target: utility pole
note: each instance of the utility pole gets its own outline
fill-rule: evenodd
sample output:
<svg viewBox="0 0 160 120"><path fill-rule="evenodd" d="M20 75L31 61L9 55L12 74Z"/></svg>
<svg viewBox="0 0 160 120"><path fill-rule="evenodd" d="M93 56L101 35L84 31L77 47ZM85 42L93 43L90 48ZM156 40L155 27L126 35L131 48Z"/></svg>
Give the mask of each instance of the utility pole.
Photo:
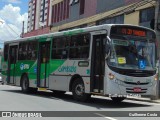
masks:
<svg viewBox="0 0 160 120"><path fill-rule="evenodd" d="M156 99L160 98L160 81L159 83L160 79L160 72L159 74L160 68L160 0L156 0L155 16L155 20L154 29L156 33L156 38L158 46L157 52L158 60L158 77L156 91L156 98L152 98L155 99Z"/></svg>

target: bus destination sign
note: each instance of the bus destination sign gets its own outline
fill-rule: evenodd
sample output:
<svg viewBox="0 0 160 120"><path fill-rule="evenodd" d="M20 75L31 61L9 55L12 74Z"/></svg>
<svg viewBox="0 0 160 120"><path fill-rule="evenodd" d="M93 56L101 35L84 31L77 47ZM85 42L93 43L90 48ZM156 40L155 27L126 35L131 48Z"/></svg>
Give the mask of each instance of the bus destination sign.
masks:
<svg viewBox="0 0 160 120"><path fill-rule="evenodd" d="M153 34L154 36L153 32L150 31L144 28L137 27L133 26L113 26L111 29L111 35L127 35L141 37L148 37L148 35L153 38L154 37Z"/></svg>
<svg viewBox="0 0 160 120"><path fill-rule="evenodd" d="M142 30L135 29L127 28L122 28L121 31L118 31L122 33L121 34L127 35L131 35L143 37L146 37L146 31Z"/></svg>

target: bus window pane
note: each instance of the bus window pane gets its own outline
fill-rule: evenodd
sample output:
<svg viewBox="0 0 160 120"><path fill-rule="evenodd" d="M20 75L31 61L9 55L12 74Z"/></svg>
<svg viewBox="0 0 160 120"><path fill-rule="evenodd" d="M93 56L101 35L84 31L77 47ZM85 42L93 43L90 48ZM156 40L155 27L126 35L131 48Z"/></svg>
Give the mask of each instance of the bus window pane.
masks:
<svg viewBox="0 0 160 120"><path fill-rule="evenodd" d="M37 49L38 43L35 41L31 41L33 42L29 42L28 47L28 58L26 59L31 60L36 60L37 56Z"/></svg>
<svg viewBox="0 0 160 120"><path fill-rule="evenodd" d="M66 59L67 58L67 54L68 54L67 50L63 49L55 49L51 52L53 52L52 58L55 59Z"/></svg>
<svg viewBox="0 0 160 120"><path fill-rule="evenodd" d="M8 47L9 49L8 45L5 45L4 50L4 61L7 61L8 59Z"/></svg>
<svg viewBox="0 0 160 120"><path fill-rule="evenodd" d="M89 34L82 34L80 35L72 36L70 49L69 54L69 58L73 59L76 58L81 58L79 59L84 58L88 58L89 56L89 47L90 39Z"/></svg>
<svg viewBox="0 0 160 120"><path fill-rule="evenodd" d="M65 39L63 38L57 38L53 40L53 48L64 48L65 46Z"/></svg>
<svg viewBox="0 0 160 120"><path fill-rule="evenodd" d="M28 47L27 49L28 45L27 42L23 42L25 43L20 43L18 53L18 60L26 60L27 59L27 55Z"/></svg>
<svg viewBox="0 0 160 120"><path fill-rule="evenodd" d="M69 39L66 37L60 37L62 38L57 38L53 40L52 56L52 59L67 59L68 53L69 43Z"/></svg>

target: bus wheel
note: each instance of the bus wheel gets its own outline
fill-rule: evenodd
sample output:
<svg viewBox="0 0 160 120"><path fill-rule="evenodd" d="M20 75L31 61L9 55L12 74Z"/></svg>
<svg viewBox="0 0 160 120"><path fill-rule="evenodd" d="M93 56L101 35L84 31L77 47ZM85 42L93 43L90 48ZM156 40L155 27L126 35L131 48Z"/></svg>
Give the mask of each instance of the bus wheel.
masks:
<svg viewBox="0 0 160 120"><path fill-rule="evenodd" d="M84 90L86 90L84 88L84 84L82 80L79 78L77 79L73 82L72 87L73 98L78 101L82 101L83 102L89 99L90 95L91 94L86 94Z"/></svg>
<svg viewBox="0 0 160 120"><path fill-rule="evenodd" d="M111 98L113 102L117 102L118 103L123 101L126 97L111 97Z"/></svg>
<svg viewBox="0 0 160 120"><path fill-rule="evenodd" d="M25 74L22 78L22 85L21 83L22 92L27 93L29 92L29 81L27 76Z"/></svg>

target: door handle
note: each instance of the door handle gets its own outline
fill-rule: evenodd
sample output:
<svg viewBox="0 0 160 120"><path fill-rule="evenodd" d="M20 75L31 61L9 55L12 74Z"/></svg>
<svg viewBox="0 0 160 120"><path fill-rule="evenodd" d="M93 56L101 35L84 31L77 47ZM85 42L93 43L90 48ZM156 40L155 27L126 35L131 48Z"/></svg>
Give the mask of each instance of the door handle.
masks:
<svg viewBox="0 0 160 120"><path fill-rule="evenodd" d="M99 75L94 75L97 77L99 77Z"/></svg>

